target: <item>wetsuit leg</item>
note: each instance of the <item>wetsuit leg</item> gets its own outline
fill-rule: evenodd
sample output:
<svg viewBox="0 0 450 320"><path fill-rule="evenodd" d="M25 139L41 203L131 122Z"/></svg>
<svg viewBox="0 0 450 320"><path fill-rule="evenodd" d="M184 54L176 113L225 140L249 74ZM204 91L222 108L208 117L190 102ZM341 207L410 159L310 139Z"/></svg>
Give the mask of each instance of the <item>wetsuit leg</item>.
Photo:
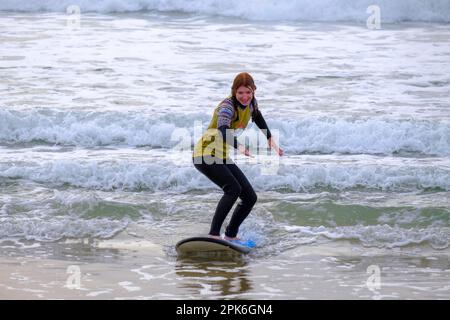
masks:
<svg viewBox="0 0 450 320"><path fill-rule="evenodd" d="M203 162L199 164L194 164L195 167L223 190L224 194L218 204L211 224L210 235L220 235L220 231L222 224L238 197L242 200L236 207L231 218L229 225L227 226L225 234L229 237L234 237L238 234L239 227L248 215L252 209L257 200L257 196L248 180L241 170L233 163L220 164L218 163L207 164Z"/></svg>
<svg viewBox="0 0 450 320"><path fill-rule="evenodd" d="M206 176L223 190L224 194L218 204L211 224L210 235L214 235L219 236L221 227L227 215L241 193L241 187L238 181L234 176L227 164L221 164L217 163L209 164L203 162L199 164L194 164L195 168Z"/></svg>
<svg viewBox="0 0 450 320"><path fill-rule="evenodd" d="M228 226L226 227L225 235L229 237L236 237L240 226L252 209L257 200L257 196L253 188L248 180L242 171L234 164L227 164L228 168L239 183L241 187L241 192L239 196L241 200L236 207L234 211Z"/></svg>

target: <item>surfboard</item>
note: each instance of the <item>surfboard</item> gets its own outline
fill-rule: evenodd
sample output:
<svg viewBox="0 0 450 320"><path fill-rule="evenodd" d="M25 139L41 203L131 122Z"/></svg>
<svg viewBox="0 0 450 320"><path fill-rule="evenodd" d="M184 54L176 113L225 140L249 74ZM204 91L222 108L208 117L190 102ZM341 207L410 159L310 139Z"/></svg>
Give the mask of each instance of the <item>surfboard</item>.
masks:
<svg viewBox="0 0 450 320"><path fill-rule="evenodd" d="M229 241L222 239L217 239L209 237L190 237L192 238L187 238L180 241L176 244L176 250L179 255L184 255L194 253L224 252L242 254L248 254L252 249L255 246L252 240L244 241Z"/></svg>

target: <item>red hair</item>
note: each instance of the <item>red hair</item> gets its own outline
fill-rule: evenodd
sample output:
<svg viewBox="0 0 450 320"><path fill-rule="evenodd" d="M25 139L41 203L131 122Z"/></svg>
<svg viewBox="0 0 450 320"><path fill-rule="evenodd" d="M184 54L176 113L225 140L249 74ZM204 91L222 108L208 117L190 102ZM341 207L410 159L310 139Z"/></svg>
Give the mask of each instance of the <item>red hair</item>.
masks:
<svg viewBox="0 0 450 320"><path fill-rule="evenodd" d="M231 89L231 93L234 98L235 98L237 89L242 86L246 87L250 89L254 92L256 89L253 78L250 74L246 72L242 72L237 75L234 80Z"/></svg>

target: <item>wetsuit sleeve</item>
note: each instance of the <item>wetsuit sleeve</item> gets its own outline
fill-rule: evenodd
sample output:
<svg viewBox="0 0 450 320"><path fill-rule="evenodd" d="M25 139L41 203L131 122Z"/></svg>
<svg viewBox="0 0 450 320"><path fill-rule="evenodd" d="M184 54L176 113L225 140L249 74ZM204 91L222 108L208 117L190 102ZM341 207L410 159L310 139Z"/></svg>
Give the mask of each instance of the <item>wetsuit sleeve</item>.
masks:
<svg viewBox="0 0 450 320"><path fill-rule="evenodd" d="M226 142L228 142L226 139L226 130L230 128L232 120L234 113L234 108L232 104L225 101L221 104L221 105L218 111L218 119L217 126L219 131L221 132L223 140ZM236 136L233 136L233 140L229 144L233 146L236 150L239 146Z"/></svg>
<svg viewBox="0 0 450 320"><path fill-rule="evenodd" d="M265 120L262 115L259 109L257 109L256 112L255 116L253 118L254 123L262 130L266 130L265 132L267 140L268 139L272 138L270 137L272 136L270 131Z"/></svg>
<svg viewBox="0 0 450 320"><path fill-rule="evenodd" d="M232 104L228 102L224 101L220 106L220 107L218 111L218 119L217 126L218 128L225 125L226 126L231 127L231 124L234 113L234 108Z"/></svg>
<svg viewBox="0 0 450 320"><path fill-rule="evenodd" d="M229 127L224 125L218 128L222 135L222 139L227 142L229 142L226 139L226 130L231 128ZM236 137L236 136L233 135L233 140L231 144L231 140L229 144L233 146L233 147L237 149L239 147L239 143Z"/></svg>

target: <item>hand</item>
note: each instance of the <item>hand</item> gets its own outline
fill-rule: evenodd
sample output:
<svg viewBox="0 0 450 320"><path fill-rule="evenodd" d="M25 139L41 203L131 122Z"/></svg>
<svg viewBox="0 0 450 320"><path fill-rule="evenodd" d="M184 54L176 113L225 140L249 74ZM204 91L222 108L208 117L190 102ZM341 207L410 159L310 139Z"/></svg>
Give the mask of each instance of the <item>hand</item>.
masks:
<svg viewBox="0 0 450 320"><path fill-rule="evenodd" d="M271 137L270 139L269 137L268 144L270 148L275 150L279 156L283 156L284 154L284 150L279 147L275 142L273 138Z"/></svg>
<svg viewBox="0 0 450 320"><path fill-rule="evenodd" d="M250 157L254 157L250 154L250 152L246 147L245 149L244 145L239 145L238 150L243 154Z"/></svg>

